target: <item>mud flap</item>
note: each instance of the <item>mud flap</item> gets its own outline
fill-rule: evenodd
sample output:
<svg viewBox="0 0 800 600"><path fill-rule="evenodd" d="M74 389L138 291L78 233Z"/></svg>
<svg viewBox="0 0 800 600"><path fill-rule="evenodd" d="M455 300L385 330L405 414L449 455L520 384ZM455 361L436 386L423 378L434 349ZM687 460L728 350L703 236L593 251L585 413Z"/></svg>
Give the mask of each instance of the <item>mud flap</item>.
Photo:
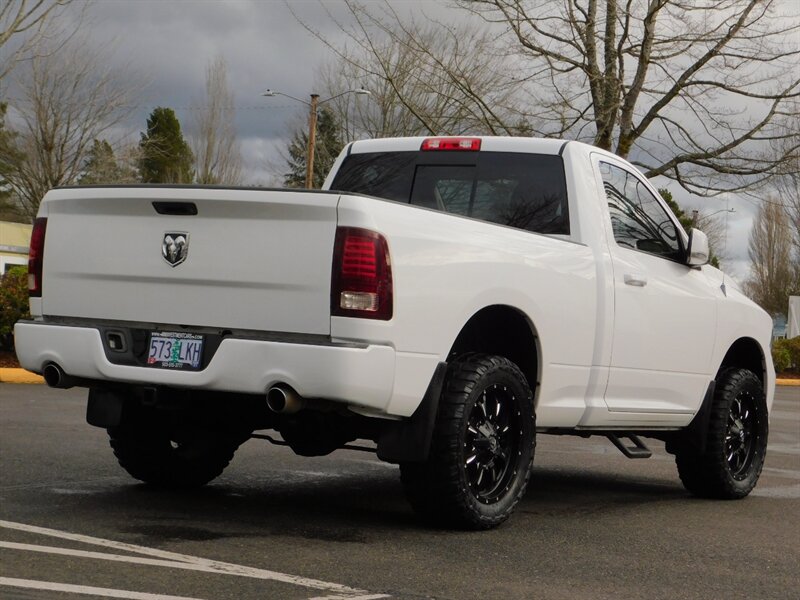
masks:
<svg viewBox="0 0 800 600"><path fill-rule="evenodd" d="M447 368L447 363L441 361L437 366L433 376L421 403L411 417L402 421L388 422L383 427L378 442L377 455L381 460L392 463L409 462L424 462L428 457L439 402Z"/></svg>
<svg viewBox="0 0 800 600"><path fill-rule="evenodd" d="M107 428L118 426L121 422L122 411L125 400L125 396L117 392L100 388L91 388L89 391L86 418L88 424L98 427Z"/></svg>

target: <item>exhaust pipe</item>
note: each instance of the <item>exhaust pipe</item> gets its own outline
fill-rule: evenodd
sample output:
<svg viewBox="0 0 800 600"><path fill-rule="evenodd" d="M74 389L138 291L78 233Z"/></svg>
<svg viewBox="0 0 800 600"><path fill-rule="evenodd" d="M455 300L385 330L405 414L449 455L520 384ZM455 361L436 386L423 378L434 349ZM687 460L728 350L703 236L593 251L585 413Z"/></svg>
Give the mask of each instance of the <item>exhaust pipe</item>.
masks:
<svg viewBox="0 0 800 600"><path fill-rule="evenodd" d="M277 384L269 389L266 396L267 405L270 410L276 413L291 414L297 412L305 407L306 401L294 390L289 386L284 384Z"/></svg>
<svg viewBox="0 0 800 600"><path fill-rule="evenodd" d="M49 387L56 388L67 389L73 387L74 383L72 378L67 375L60 366L55 363L48 363L43 370L43 377L46 383Z"/></svg>

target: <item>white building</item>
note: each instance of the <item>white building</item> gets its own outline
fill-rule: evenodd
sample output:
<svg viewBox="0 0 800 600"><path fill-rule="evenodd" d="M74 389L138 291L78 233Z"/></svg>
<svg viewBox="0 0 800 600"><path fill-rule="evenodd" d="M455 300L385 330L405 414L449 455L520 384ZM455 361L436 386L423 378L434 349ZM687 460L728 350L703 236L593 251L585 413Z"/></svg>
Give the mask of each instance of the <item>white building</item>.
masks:
<svg viewBox="0 0 800 600"><path fill-rule="evenodd" d="M18 265L27 265L29 246L32 228L30 224L3 222L0 221L0 275L4 274L11 267Z"/></svg>
<svg viewBox="0 0 800 600"><path fill-rule="evenodd" d="M800 335L800 296L790 296L789 301L787 328L787 338L790 339Z"/></svg>

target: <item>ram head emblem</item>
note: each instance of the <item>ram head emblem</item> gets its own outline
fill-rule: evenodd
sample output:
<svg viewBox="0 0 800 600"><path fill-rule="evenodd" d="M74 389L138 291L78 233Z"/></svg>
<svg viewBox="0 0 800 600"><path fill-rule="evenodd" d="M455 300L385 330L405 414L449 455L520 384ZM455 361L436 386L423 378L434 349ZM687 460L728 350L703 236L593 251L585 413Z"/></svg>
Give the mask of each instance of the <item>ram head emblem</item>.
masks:
<svg viewBox="0 0 800 600"><path fill-rule="evenodd" d="M189 234L186 232L169 232L164 234L162 244L162 256L170 266L175 267L182 263L186 260L188 254Z"/></svg>

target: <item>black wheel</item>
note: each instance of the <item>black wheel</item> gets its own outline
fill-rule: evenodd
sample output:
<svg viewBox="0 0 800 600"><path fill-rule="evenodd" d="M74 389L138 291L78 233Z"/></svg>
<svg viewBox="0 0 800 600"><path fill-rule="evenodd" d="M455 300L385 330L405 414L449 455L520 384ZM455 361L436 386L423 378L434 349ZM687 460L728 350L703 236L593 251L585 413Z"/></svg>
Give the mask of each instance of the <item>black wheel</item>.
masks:
<svg viewBox="0 0 800 600"><path fill-rule="evenodd" d="M751 372L744 369L727 369L718 378L710 415L705 451L701 452L688 445L678 446L676 453L676 462L681 480L688 491L700 497L727 499L745 498L756 485L764 463L768 434L768 417L762 382Z"/></svg>
<svg viewBox="0 0 800 600"><path fill-rule="evenodd" d="M186 488L202 486L220 475L230 462L236 450L244 439L196 427L174 428L156 424L149 427L132 424L125 424L109 429L110 444L121 466L133 477L146 483L169 488Z"/></svg>
<svg viewBox="0 0 800 600"><path fill-rule="evenodd" d="M408 498L414 510L434 523L474 529L487 529L498 525L508 518L525 491L534 454L535 438L535 422L532 394L526 379L517 366L504 357L476 354L470 354L460 358L449 365L437 416L429 458L425 463L401 463L401 478Z"/></svg>

